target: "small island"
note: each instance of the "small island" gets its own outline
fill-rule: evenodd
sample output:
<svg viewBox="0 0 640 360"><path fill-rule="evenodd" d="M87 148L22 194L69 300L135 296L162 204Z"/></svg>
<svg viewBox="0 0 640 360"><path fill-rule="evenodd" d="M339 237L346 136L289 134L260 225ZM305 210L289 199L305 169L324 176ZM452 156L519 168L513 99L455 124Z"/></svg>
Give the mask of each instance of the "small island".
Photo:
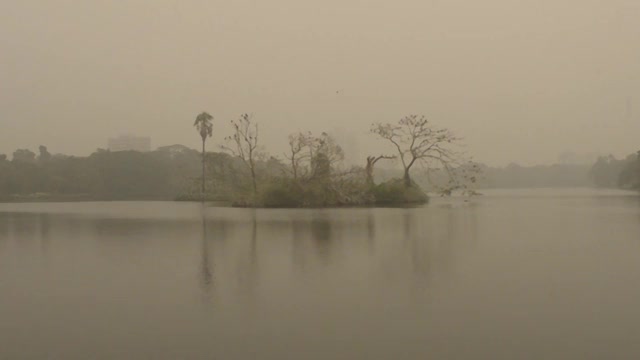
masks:
<svg viewBox="0 0 640 360"><path fill-rule="evenodd" d="M281 158L270 155L260 146L259 126L252 116L244 114L231 122L233 133L225 138L226 143L220 147L225 155L206 153L206 142L213 132L213 116L204 112L197 116L194 124L202 140L202 176L197 186L192 186L191 191L180 196L179 200L206 200L227 199L233 206L242 207L288 208L363 206L397 206L428 203L429 198L420 186L412 180L411 171L417 164L440 175L446 175L446 182L438 188L440 193L446 195L456 190L469 191L468 185L475 182L479 167L454 149L459 139L447 129L436 128L424 115L410 115L402 118L396 123L372 124L370 132L395 150L389 154L366 157L365 166L345 166L343 149L332 136L324 132L317 136L308 131L288 135L288 152ZM391 178L377 185L374 178L374 166L382 160L396 160L403 166L403 178ZM227 175L210 177L213 168L215 173Z"/></svg>

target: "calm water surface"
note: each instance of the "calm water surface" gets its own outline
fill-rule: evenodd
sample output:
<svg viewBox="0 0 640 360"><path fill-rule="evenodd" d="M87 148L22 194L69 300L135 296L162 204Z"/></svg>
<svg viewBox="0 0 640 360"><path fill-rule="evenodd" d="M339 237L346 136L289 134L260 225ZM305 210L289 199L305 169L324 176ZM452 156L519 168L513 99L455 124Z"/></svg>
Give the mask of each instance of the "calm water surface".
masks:
<svg viewBox="0 0 640 360"><path fill-rule="evenodd" d="M198 204L152 202L0 204L0 359L482 359L640 359L640 198L632 192L577 190L492 191L466 202L464 198L436 199L422 209L258 210L202 207Z"/></svg>

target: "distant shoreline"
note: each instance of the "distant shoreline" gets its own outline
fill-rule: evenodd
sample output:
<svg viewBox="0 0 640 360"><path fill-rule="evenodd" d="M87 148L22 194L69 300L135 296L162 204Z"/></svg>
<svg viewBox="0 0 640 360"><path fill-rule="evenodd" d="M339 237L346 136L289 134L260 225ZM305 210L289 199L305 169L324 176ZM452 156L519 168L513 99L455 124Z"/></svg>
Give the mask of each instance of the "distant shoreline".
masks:
<svg viewBox="0 0 640 360"><path fill-rule="evenodd" d="M31 194L29 195L6 195L0 196L0 203L26 203L49 202L83 202L106 201L104 202L113 201L173 201L176 199L163 197L132 197L128 198L124 197L119 197L99 196L84 194Z"/></svg>
<svg viewBox="0 0 640 360"><path fill-rule="evenodd" d="M11 203L43 203L66 202L107 202L130 201L187 202L198 203L202 201L195 197L170 197L148 196L117 197L111 196L99 196L87 194L40 194L20 195L0 195L0 203L10 204ZM559 190L580 189L601 190L610 191L614 190L618 191L639 192L640 189L627 189L595 187L514 187L512 188L494 188L478 189L481 195L491 195L494 191L507 190L517 191L554 189ZM364 208L377 207L383 208L387 207L412 206L412 204L403 203L391 204L346 205L321 207L291 207L295 209L312 208L356 208L360 207ZM209 198L204 201L209 204L215 204L220 207L239 208L251 208L251 206L240 204L234 204L232 201L218 198ZM290 208L288 207L271 207L259 206L255 208L267 209ZM413 206L419 206L422 204L413 204ZM438 197L432 194L430 197Z"/></svg>
<svg viewBox="0 0 640 360"><path fill-rule="evenodd" d="M95 196L84 194L55 195L51 194L32 194L30 195L22 195L0 196L0 203L4 204L39 203L43 203L104 202L124 202L149 201L166 202L189 203L200 203L201 199L191 198L143 197L145 196L127 198L123 197L117 197ZM350 208L386 208L409 207L418 207L427 203L387 203L389 204L344 205L305 207L298 207L256 206L255 209L307 209ZM255 208L245 204L238 204L228 200L213 199L205 199L205 203L218 207L245 209Z"/></svg>

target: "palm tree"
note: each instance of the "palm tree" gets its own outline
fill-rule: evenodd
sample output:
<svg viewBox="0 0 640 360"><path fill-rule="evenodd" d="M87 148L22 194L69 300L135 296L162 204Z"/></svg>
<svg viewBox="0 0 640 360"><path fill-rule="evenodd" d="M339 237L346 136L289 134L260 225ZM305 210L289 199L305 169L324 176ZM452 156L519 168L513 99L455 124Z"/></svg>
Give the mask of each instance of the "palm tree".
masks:
<svg viewBox="0 0 640 360"><path fill-rule="evenodd" d="M205 145L207 137L212 137L212 124L213 116L206 112L203 112L197 116L194 125L196 128L202 139L202 196L204 201L205 187L205 158L206 154L205 149Z"/></svg>

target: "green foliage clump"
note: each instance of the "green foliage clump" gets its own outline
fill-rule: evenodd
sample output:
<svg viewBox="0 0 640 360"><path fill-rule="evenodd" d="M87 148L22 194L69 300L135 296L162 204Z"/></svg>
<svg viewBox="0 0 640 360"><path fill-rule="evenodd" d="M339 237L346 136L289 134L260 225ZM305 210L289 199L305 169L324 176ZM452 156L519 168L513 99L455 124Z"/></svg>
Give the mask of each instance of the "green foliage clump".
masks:
<svg viewBox="0 0 640 360"><path fill-rule="evenodd" d="M282 178L274 181L267 185L261 194L261 203L257 203L256 205L267 207L280 208L313 207L319 207L336 206L340 205L336 192L331 188L330 183L322 181L298 181L288 178Z"/></svg>
<svg viewBox="0 0 640 360"><path fill-rule="evenodd" d="M262 204L264 207L279 208L297 208L303 206L305 197L303 189L294 181L283 179L282 180L276 181L268 185L262 194Z"/></svg>
<svg viewBox="0 0 640 360"><path fill-rule="evenodd" d="M40 146L40 156L26 149L16 151L11 161L6 156L0 156L0 201L24 201L70 199L126 200L173 199L180 194L186 194L189 187L189 179L196 177L200 171L201 160L198 152L182 146L175 145L158 149L152 152L121 151L115 152L99 149L88 157L80 157L49 153L45 146Z"/></svg>
<svg viewBox="0 0 640 360"><path fill-rule="evenodd" d="M364 181L348 181L327 183L317 182L309 182L303 183L289 179L280 179L265 187L261 197L261 202L255 205L271 208L329 207L350 206L392 205L423 204L428 202L428 197L415 182L410 187L406 187L403 179L396 179L374 186L367 185ZM235 203L239 206L249 206L241 202Z"/></svg>
<svg viewBox="0 0 640 360"><path fill-rule="evenodd" d="M356 206L375 204L368 185L363 180L358 177L353 178L341 179L314 178L306 180L296 180L289 178L280 178L271 182L263 187L260 198L261 200L257 205L266 207L285 208L310 207L308 208L323 207Z"/></svg>
<svg viewBox="0 0 640 360"><path fill-rule="evenodd" d="M604 157L600 157L592 167L589 174L594 185L598 187L609 188L636 189L640 189L640 151L635 154L630 154L624 159L619 160L612 156Z"/></svg>
<svg viewBox="0 0 640 360"><path fill-rule="evenodd" d="M629 155L625 160L625 164L619 174L618 179L618 187L625 189L629 189L640 190L640 150L635 154Z"/></svg>
<svg viewBox="0 0 640 360"><path fill-rule="evenodd" d="M423 204L428 202L428 197L417 184L413 183L409 186L406 186L403 179L393 179L375 186L371 189L376 204L383 205L406 204Z"/></svg>

